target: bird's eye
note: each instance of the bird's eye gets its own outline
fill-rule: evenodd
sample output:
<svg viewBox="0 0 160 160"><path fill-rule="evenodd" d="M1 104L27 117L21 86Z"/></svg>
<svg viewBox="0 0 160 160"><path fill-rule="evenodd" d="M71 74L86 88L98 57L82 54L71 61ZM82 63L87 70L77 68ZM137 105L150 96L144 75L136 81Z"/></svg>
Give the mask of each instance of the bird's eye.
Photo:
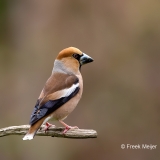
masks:
<svg viewBox="0 0 160 160"><path fill-rule="evenodd" d="M79 61L80 57L80 55L78 54L73 54L72 56Z"/></svg>

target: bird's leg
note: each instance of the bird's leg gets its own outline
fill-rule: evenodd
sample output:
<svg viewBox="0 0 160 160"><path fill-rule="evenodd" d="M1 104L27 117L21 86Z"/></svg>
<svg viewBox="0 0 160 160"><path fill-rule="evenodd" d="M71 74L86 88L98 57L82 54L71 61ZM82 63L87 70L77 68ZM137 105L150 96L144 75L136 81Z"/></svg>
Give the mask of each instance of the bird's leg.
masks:
<svg viewBox="0 0 160 160"><path fill-rule="evenodd" d="M63 122L64 121L59 120L60 123L64 126L65 126L65 130L63 132L64 135L69 129L80 129L76 126L70 126Z"/></svg>
<svg viewBox="0 0 160 160"><path fill-rule="evenodd" d="M46 127L44 129L45 133L51 126L55 127L56 126L47 122L45 123Z"/></svg>

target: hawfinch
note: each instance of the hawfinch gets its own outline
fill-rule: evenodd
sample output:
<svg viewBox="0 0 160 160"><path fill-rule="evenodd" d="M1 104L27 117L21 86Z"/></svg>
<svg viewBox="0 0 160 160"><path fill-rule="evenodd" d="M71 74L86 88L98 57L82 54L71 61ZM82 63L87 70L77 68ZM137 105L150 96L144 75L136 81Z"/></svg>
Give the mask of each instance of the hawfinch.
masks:
<svg viewBox="0 0 160 160"><path fill-rule="evenodd" d="M54 65L51 76L49 78L45 84L43 90L42 90L31 115L30 122L30 127L28 133L24 136L23 140L30 140L34 138L34 136L39 128L40 128L42 124L46 125L45 131L52 125L47 122L49 119L58 120L61 124L65 126L65 130L63 131L64 135L69 129L74 128L79 128L77 127L72 127L64 123L63 120L74 110L78 103L82 95L83 89L83 81L82 76L80 72L81 66L87 63L89 63L93 61L93 59L78 49L74 47L70 47L61 51L58 55L54 63Z"/></svg>

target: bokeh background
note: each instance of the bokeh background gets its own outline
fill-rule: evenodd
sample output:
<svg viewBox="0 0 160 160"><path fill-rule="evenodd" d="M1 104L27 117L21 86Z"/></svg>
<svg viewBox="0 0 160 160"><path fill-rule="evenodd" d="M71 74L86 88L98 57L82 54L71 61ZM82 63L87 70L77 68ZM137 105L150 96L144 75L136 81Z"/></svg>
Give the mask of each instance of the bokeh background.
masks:
<svg viewBox="0 0 160 160"><path fill-rule="evenodd" d="M0 138L0 160L7 160L49 159L60 160L108 160L122 159L139 160L160 160L160 1L156 0L143 0L139 1L131 0L109 0L105 1L67 0L1 0L0 3L0 128L15 125L27 124L36 101L45 82L51 74L54 60L59 51L70 46L75 46L94 58L95 62L82 67L82 71L84 82L84 91L82 99L75 110L65 121L67 124L80 126L78 128L95 129L98 133L98 139L76 140L45 137L36 137L31 141L22 141L22 136L9 136ZM137 150L131 149L120 149L121 144L153 144L158 146L155 150L141 149ZM55 122L56 126L61 126L59 123Z"/></svg>

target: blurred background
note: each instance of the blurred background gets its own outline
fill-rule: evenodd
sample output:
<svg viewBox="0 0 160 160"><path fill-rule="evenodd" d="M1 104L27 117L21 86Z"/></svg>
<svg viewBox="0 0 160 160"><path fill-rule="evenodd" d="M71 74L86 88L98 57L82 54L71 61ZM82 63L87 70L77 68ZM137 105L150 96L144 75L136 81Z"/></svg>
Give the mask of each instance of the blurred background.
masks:
<svg viewBox="0 0 160 160"><path fill-rule="evenodd" d="M23 141L21 136L9 136L0 138L0 160L7 160L49 159L60 160L108 160L122 159L139 160L160 160L160 1L156 0L145 0L139 1L131 0L93 1L79 0L45 0L1 0L0 3L0 107L0 128L16 125L28 124L31 113L44 84L50 75L52 70L54 60L59 52L63 49L73 45L94 58L94 62L82 67L82 73L84 81L84 92L82 98L75 111L64 121L72 126L76 125L80 128L93 129L98 132L98 139L76 140L36 136L33 141ZM120 149L121 144L149 144L157 145L157 148L153 150L145 149L133 150L135 149ZM56 122L51 122L57 126L61 126L61 124Z"/></svg>

